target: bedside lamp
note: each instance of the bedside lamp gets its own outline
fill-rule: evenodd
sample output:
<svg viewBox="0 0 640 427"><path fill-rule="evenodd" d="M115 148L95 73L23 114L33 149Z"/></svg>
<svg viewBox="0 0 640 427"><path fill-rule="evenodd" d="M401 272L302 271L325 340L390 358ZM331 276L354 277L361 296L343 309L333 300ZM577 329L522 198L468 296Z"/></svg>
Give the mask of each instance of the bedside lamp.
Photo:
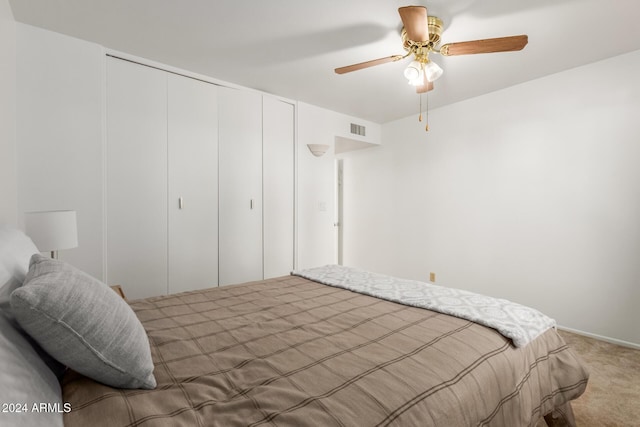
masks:
<svg viewBox="0 0 640 427"><path fill-rule="evenodd" d="M25 232L31 238L38 249L42 252L51 252L51 258L58 259L57 251L60 250L74 248L78 246L77 234L76 211L62 210L60 211L52 211L30 212L25 213Z"/></svg>

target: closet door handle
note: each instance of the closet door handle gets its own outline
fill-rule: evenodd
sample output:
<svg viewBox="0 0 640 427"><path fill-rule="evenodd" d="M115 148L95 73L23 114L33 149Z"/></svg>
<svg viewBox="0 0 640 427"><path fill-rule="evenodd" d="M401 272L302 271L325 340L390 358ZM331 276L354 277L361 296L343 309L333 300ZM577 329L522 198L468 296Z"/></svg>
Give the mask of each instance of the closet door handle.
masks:
<svg viewBox="0 0 640 427"><path fill-rule="evenodd" d="M254 206L254 200L252 199L250 199L250 209L253 210Z"/></svg>
<svg viewBox="0 0 640 427"><path fill-rule="evenodd" d="M178 206L181 211L183 208L183 198L181 197L179 197L178 202Z"/></svg>

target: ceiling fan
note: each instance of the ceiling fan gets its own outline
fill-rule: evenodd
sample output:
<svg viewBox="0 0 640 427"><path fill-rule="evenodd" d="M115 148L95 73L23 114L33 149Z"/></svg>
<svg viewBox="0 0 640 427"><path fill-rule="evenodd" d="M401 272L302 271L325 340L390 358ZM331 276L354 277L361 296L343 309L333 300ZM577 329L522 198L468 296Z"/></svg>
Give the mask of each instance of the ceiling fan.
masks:
<svg viewBox="0 0 640 427"><path fill-rule="evenodd" d="M443 44L445 45L439 46L443 29L443 21L436 16L428 16L426 6L407 6L397 9L403 24L402 35L403 48L407 53L403 55L394 55L347 66L334 69L337 74L343 74L391 62L395 62L411 56L413 60L406 69L404 73L410 84L416 87L417 93L423 93L433 89L433 82L442 75L443 71L437 64L429 59L429 54L434 53L446 56L513 51L522 50L528 42L528 35L522 35Z"/></svg>

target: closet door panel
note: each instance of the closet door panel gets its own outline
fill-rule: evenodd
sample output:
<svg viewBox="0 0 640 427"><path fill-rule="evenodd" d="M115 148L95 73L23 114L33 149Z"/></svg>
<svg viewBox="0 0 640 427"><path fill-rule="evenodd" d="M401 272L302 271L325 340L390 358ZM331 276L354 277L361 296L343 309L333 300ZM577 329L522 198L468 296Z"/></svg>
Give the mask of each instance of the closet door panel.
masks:
<svg viewBox="0 0 640 427"><path fill-rule="evenodd" d="M184 77L170 74L168 80L168 165L169 169L168 200L168 252L169 264L168 271L169 293L173 293L217 286L218 279L218 144L217 89L215 85Z"/></svg>
<svg viewBox="0 0 640 427"><path fill-rule="evenodd" d="M262 105L261 94L221 87L218 92L219 102L219 285L225 285L263 279L262 253Z"/></svg>
<svg viewBox="0 0 640 427"><path fill-rule="evenodd" d="M106 193L107 279L109 283L121 285L129 298L134 299L167 293L167 117L166 74L159 70L112 58L107 58L107 96Z"/></svg>
<svg viewBox="0 0 640 427"><path fill-rule="evenodd" d="M268 278L287 275L294 269L294 150L295 144L294 105L267 96L263 96L263 177L264 199L264 277Z"/></svg>

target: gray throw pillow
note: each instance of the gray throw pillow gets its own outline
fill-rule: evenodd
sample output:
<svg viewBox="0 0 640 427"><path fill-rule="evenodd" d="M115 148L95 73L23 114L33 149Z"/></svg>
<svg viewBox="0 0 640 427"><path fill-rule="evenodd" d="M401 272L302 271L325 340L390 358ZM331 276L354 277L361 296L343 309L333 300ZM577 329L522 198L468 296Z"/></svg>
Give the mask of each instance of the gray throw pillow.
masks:
<svg viewBox="0 0 640 427"><path fill-rule="evenodd" d="M70 368L97 381L113 387L154 389L156 384L148 339L144 329L130 306L105 284L66 263L36 254L31 257L29 269L23 285L11 294L11 307L18 322L49 354Z"/></svg>

